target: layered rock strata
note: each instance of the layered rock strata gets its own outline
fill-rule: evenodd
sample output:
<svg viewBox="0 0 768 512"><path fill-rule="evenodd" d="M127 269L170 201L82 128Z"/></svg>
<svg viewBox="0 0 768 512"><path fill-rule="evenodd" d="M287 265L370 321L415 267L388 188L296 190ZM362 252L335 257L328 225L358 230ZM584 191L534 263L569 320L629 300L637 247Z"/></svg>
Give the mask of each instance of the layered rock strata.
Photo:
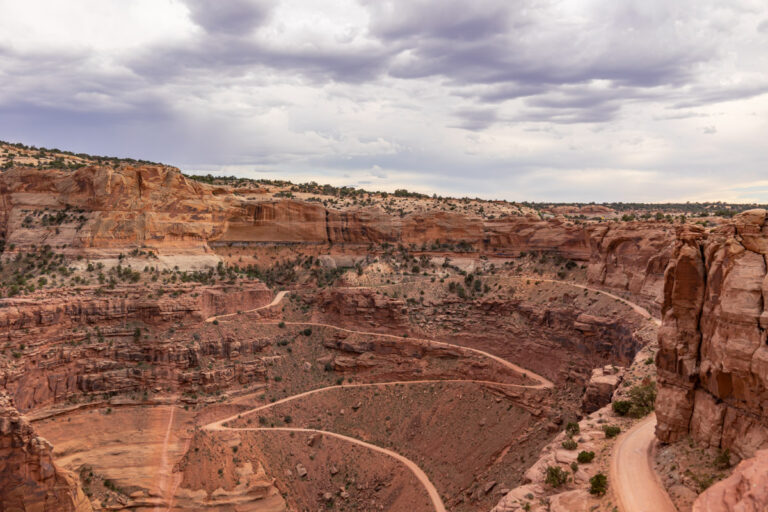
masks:
<svg viewBox="0 0 768 512"><path fill-rule="evenodd" d="M53 510L64 512L90 512L92 508L90 502L70 473L56 466L53 460L51 444L43 438L37 435L29 423L15 408L12 400L4 392L0 393L0 510L19 511Z"/></svg>
<svg viewBox="0 0 768 512"><path fill-rule="evenodd" d="M140 246L167 254L186 254L177 261L184 265L216 263L216 247L275 244L357 246L366 250L373 244L400 244L422 250L473 252L503 257L516 256L524 252L546 252L589 265L589 277L592 282L633 293L653 305L661 296L662 273L669 255L665 248L669 246L673 234L670 225L662 223L624 223L576 224L560 217L546 220L531 216L483 218L457 212L433 211L391 214L378 205L337 210L312 202L269 197L259 189L246 194L240 189L202 184L185 178L177 169L160 165L122 166L116 168L88 166L73 172L18 168L0 174L0 232L10 253L40 245L41 240L57 251L90 257L114 256Z"/></svg>
<svg viewBox="0 0 768 512"><path fill-rule="evenodd" d="M673 442L689 434L698 442L726 449L742 457L749 457L768 444L768 350L766 299L768 295L768 271L766 265L768 250L768 228L765 210L752 210L736 216L733 222L708 233L694 227L679 230L672 260L665 274L663 321L659 334L660 350L657 357L660 388L657 403L657 437L664 442Z"/></svg>

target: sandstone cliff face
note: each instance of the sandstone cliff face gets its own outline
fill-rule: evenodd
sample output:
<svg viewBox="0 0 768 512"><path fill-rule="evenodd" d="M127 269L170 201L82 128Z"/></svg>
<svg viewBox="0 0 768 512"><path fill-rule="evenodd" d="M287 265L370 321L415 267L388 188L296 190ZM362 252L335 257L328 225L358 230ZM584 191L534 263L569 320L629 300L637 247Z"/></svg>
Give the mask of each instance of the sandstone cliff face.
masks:
<svg viewBox="0 0 768 512"><path fill-rule="evenodd" d="M674 234L672 227L658 224L631 223L627 224L598 225L592 228L590 235L590 242L592 251L588 267L588 278L590 282L601 284L609 288L629 291L636 300L657 311L660 307L663 294L664 272L672 253Z"/></svg>
<svg viewBox="0 0 768 512"><path fill-rule="evenodd" d="M651 305L660 302L662 275L670 254L665 249L674 237L670 227L662 223L615 223L578 225L560 218L544 220L531 216L510 216L502 218L483 218L456 212L436 211L390 214L378 206L334 210L313 202L279 199L256 193L244 193L239 189L216 187L188 180L175 168L153 165L123 165L117 168L89 166L73 172L16 168L0 174L0 232L8 249L21 250L44 243L59 251L99 258L145 246L165 254L197 254L215 258L212 247L232 245L343 245L365 249L371 244L387 243L430 248L435 244L461 245L481 254L514 257L523 252L546 252L589 265L589 280L594 283L627 291ZM191 260L180 258L178 262L182 267Z"/></svg>
<svg viewBox="0 0 768 512"><path fill-rule="evenodd" d="M22 417L15 408L13 402L4 392L0 392L0 476L0 510L13 511L90 512L92 508L90 502L71 474L57 467L53 462L52 447L45 439L37 435L27 420Z"/></svg>
<svg viewBox="0 0 768 512"><path fill-rule="evenodd" d="M141 391L159 386L210 391L264 380L265 367L259 359L252 358L265 347L262 342L221 332L197 340L189 339L183 343L171 340L135 340L135 329L125 323L163 328L173 322L196 323L214 315L228 314L269 304L273 294L260 282L246 285L194 287L177 287L187 292L177 297L148 298L138 290L117 288L104 297L88 294L42 300L22 299L0 299L0 338L15 347L25 346L24 352L11 367L0 367L0 385L11 393L18 407L24 411L61 402L83 395ZM211 369L200 366L205 356L220 360L237 360L237 365Z"/></svg>
<svg viewBox="0 0 768 512"><path fill-rule="evenodd" d="M765 257L768 252L768 229L765 210L752 210L736 216L733 223L706 234L694 227L679 231L672 261L666 271L664 294L663 323L659 333L660 350L657 357L660 387L657 404L657 435L662 442L672 442L689 433L698 441L706 445L727 448L742 457L749 457L768 443L768 348L766 344L768 277Z"/></svg>

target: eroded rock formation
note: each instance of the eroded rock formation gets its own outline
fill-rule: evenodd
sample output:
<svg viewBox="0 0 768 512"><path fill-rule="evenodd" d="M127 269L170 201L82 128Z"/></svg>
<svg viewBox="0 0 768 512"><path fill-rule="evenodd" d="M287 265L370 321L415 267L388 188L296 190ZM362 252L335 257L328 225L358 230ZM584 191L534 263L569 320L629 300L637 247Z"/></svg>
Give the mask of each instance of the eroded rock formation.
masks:
<svg viewBox="0 0 768 512"><path fill-rule="evenodd" d="M679 231L672 261L666 271L662 326L659 333L660 350L657 357L660 387L657 405L657 436L664 442L673 442L688 434L705 445L726 448L742 457L749 457L768 444L768 347L766 343L768 282L765 257L768 252L768 229L765 210L752 210L736 216L733 223L707 233L694 227L687 227Z"/></svg>
<svg viewBox="0 0 768 512"><path fill-rule="evenodd" d="M52 446L43 438L37 435L27 420L19 414L9 396L0 390L0 510L9 511L24 511L53 510L65 512L90 512L92 508L90 502L71 474L55 465L53 461Z"/></svg>
<svg viewBox="0 0 768 512"><path fill-rule="evenodd" d="M73 172L18 168L0 174L0 227L7 249L24 250L43 242L61 252L92 257L113 255L142 246L168 254L184 254L182 265L216 264L215 247L279 244L360 246L362 251L372 244L391 243L428 249L446 242L483 254L499 256L516 256L523 252L546 252L589 265L590 282L630 292L653 305L660 301L663 270L669 257L668 248L673 237L671 227L663 223L630 223L578 224L559 218L546 220L531 216L508 216L501 218L483 218L458 212L430 211L394 215L376 205L337 210L311 202L270 197L259 190L246 190L202 184L185 178L176 168L156 165L123 165L116 168L88 166Z"/></svg>

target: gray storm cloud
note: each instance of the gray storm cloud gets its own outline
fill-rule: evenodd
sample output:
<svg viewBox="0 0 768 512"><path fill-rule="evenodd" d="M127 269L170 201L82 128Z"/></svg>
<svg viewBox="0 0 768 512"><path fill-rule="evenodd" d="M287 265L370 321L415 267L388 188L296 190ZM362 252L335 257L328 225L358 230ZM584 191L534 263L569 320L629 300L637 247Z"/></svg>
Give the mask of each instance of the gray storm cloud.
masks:
<svg viewBox="0 0 768 512"><path fill-rule="evenodd" d="M0 2L0 139L159 160L193 171L225 171L253 177L276 175L345 184L376 176L375 185L391 189L405 186L429 192L536 200L767 200L763 178L768 154L764 142L768 105L767 6L762 1L629 1L479 0L474 2L413 0L313 2L267 0L136 2L129 10L123 2L74 0L65 11L52 1Z"/></svg>

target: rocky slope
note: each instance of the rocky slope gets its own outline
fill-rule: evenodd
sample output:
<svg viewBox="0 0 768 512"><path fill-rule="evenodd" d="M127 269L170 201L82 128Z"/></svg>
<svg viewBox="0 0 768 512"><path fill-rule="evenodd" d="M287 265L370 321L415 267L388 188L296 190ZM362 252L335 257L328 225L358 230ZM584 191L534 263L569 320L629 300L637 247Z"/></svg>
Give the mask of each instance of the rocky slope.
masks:
<svg viewBox="0 0 768 512"><path fill-rule="evenodd" d="M730 477L714 485L699 496L693 507L693 512L753 511L767 510L768 504L768 451L762 450L757 452L756 456L740 463Z"/></svg>
<svg viewBox="0 0 768 512"><path fill-rule="evenodd" d="M688 434L705 445L727 449L742 457L749 457L768 444L768 356L765 330L768 325L768 312L765 308L768 285L765 257L768 252L766 210L752 210L737 216L733 223L708 233L690 227L679 232L672 262L666 272L662 327L659 334L660 350L657 359L661 387L657 404L659 421L657 435L663 442L672 442Z"/></svg>
<svg viewBox="0 0 768 512"><path fill-rule="evenodd" d="M53 510L65 512L90 512L92 508L90 502L81 489L72 475L56 466L53 461L52 446L43 438L37 435L26 419L19 414L10 398L4 392L0 392L0 476L0 510L15 511Z"/></svg>

